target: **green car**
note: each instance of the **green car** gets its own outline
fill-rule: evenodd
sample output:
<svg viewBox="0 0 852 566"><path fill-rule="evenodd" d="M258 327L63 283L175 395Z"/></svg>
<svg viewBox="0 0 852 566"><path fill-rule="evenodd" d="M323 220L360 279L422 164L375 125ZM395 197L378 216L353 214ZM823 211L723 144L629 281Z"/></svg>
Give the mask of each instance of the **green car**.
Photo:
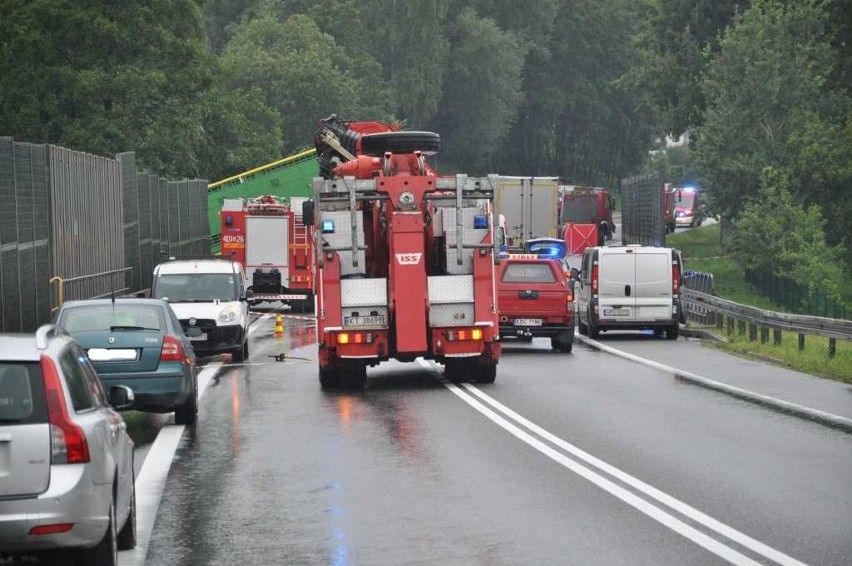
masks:
<svg viewBox="0 0 852 566"><path fill-rule="evenodd" d="M136 298L117 298L68 301L64 303L57 315L56 322L57 331L71 336L86 351L106 389L114 385L123 385L132 389L135 399L133 409L157 413L175 412L175 423L191 425L195 423L197 414L197 386L195 353L180 324L168 303L160 299Z"/></svg>

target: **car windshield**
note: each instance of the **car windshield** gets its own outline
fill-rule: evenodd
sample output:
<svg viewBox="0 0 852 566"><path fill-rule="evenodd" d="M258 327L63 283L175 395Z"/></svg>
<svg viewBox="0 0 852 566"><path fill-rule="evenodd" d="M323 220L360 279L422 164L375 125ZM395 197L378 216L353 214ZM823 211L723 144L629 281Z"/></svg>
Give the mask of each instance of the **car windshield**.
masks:
<svg viewBox="0 0 852 566"><path fill-rule="evenodd" d="M597 213L597 205L596 196L588 194L574 195L564 195L562 202L562 208L560 218L562 223L586 223L593 222Z"/></svg>
<svg viewBox="0 0 852 566"><path fill-rule="evenodd" d="M502 282L507 283L552 283L556 281L553 272L549 263L544 261L540 262L521 262L508 264L502 276Z"/></svg>
<svg viewBox="0 0 852 566"><path fill-rule="evenodd" d="M231 273L193 273L191 274L167 274L161 275L157 278L154 293L154 297L165 299L172 303L181 302L208 302L217 300L224 301L237 301L237 288L235 275Z"/></svg>
<svg viewBox="0 0 852 566"><path fill-rule="evenodd" d="M119 330L163 330L165 326L164 314L162 308L151 305L134 305L123 303L110 303L96 305L86 305L64 309L60 316L58 323L58 328L68 333Z"/></svg>

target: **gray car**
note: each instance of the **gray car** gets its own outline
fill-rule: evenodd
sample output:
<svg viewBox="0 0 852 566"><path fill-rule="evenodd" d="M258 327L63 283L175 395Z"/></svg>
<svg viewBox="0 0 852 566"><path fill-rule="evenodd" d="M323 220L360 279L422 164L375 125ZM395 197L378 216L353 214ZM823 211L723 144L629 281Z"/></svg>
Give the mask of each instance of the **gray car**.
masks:
<svg viewBox="0 0 852 566"><path fill-rule="evenodd" d="M117 550L136 547L133 443L126 431L124 420L115 410L132 406L132 392L124 386L111 387L108 397L90 361L78 344L69 337L54 335L52 326L42 326L35 335L15 334L0 335L0 562L17 554L31 554L42 551L59 552L64 557L73 552L81 564L113 565L117 563Z"/></svg>

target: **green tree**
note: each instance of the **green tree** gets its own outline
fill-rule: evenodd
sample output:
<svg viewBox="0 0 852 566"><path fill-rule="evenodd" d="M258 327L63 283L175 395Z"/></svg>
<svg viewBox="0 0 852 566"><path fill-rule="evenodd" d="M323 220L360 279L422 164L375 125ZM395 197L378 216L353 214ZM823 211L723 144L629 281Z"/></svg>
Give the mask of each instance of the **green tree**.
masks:
<svg viewBox="0 0 852 566"><path fill-rule="evenodd" d="M281 118L280 128L284 136L284 150L289 152L311 145L319 119L333 113L349 116L357 107L358 80L345 73L346 55L335 43L334 38L322 32L313 20L303 15L295 15L282 22L273 14L266 14L237 25L233 37L223 51L222 62L224 80L228 88L248 91L256 89L264 93L267 105L277 111Z"/></svg>
<svg viewBox="0 0 852 566"><path fill-rule="evenodd" d="M723 39L721 53L711 66L703 87L709 103L704 125L699 132L699 158L707 184L712 190L716 209L730 217L736 216L746 200L757 193L760 172L767 166L785 169L793 183L791 189L799 198L809 202L836 203L849 179L849 166L836 162L849 152L849 100L832 82L837 55L831 44L827 13L816 3L760 2L738 18ZM834 166L825 169L824 164L833 162Z"/></svg>
<svg viewBox="0 0 852 566"><path fill-rule="evenodd" d="M211 61L205 51L201 10L196 0L154 0L142 3L128 0L68 2L60 0L9 0L0 9L4 32L0 45L0 132L20 139L42 143L54 143L97 154L106 155L134 149L140 162L164 174L194 176L201 173L196 152L205 139L201 124L204 96L212 80Z"/></svg>
<svg viewBox="0 0 852 566"><path fill-rule="evenodd" d="M632 81L646 96L651 107L655 109L661 134L678 136L691 128L701 125L706 103L705 94L699 86L710 59L707 55L719 52L719 37L738 12L748 8L749 0L718 0L710 2L702 0L641 0L640 32L635 35L635 43L642 50L643 60L631 70Z"/></svg>
<svg viewBox="0 0 852 566"><path fill-rule="evenodd" d="M515 118L521 97L521 72L523 65L523 49L513 34L499 29L493 20L479 18L473 9L465 9L450 26L449 37L451 42L450 67L440 108L432 124L436 130L442 133L442 155L453 163L464 164L469 169L482 171L505 139Z"/></svg>
<svg viewBox="0 0 852 566"><path fill-rule="evenodd" d="M741 262L743 268L762 275L771 274L777 277L808 286L812 291L818 287L837 298L845 281L842 261L843 249L839 246L831 246L826 243L823 218L819 206L803 206L790 190L789 180L783 171L767 167L761 173L761 187L757 194L748 199L737 218L729 240L729 248Z"/></svg>

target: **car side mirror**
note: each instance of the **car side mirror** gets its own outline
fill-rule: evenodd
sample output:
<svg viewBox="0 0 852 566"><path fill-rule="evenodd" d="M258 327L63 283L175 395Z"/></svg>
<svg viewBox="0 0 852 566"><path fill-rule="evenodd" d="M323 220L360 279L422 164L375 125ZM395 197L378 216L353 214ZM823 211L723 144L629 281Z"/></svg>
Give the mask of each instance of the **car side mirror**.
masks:
<svg viewBox="0 0 852 566"><path fill-rule="evenodd" d="M126 410L132 408L135 401L135 397L133 392L129 387L122 385L115 385L110 387L108 397L109 402L112 407L117 410Z"/></svg>
<svg viewBox="0 0 852 566"><path fill-rule="evenodd" d="M307 200L302 203L302 214L303 224L306 226L312 226L315 220L314 215L314 204L313 200Z"/></svg>

